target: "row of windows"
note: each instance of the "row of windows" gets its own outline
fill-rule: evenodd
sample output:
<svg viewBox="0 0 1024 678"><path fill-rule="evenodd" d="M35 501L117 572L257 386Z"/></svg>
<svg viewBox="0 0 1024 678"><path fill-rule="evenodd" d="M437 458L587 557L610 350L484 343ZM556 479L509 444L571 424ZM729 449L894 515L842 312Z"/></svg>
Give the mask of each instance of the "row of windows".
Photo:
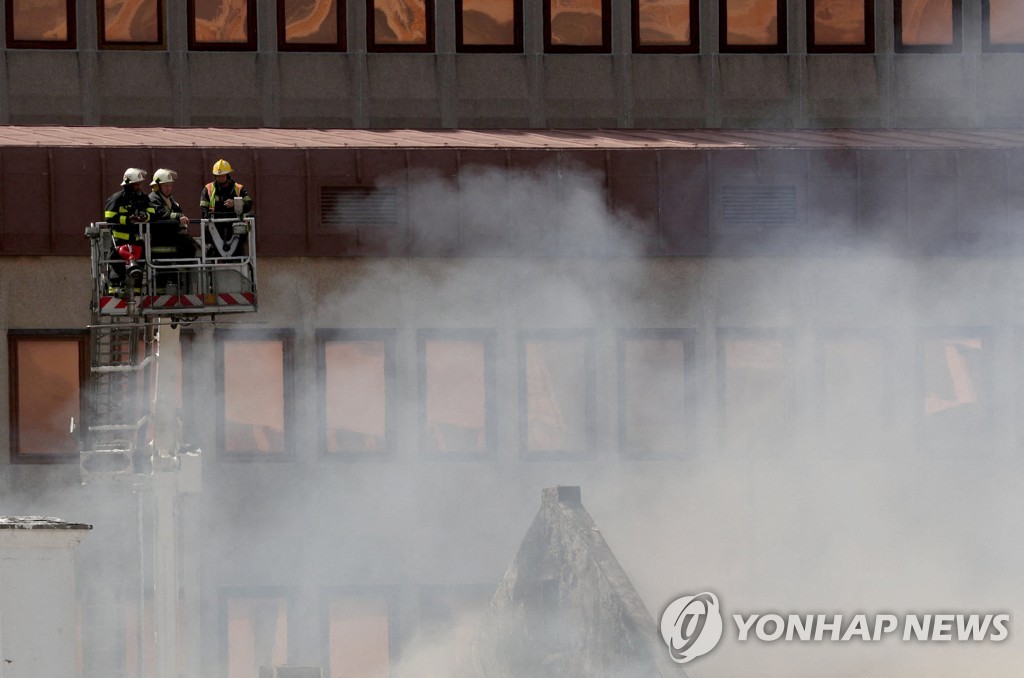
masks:
<svg viewBox="0 0 1024 678"><path fill-rule="evenodd" d="M632 51L699 53L699 0L631 0ZM719 49L723 52L787 52L786 0L719 0ZM874 52L874 0L806 0L808 52ZM523 48L523 0L455 0L457 52L521 52ZM611 44L611 0L544 0L544 40L546 52L609 52ZM345 0L277 0L278 49L289 51L346 51ZM960 52L962 43L962 0L894 0L896 51ZM368 50L375 51L434 51L434 0L366 0ZM256 50L256 0L187 0L188 42L192 50ZM8 48L75 48L75 0L6 0ZM98 0L99 45L103 48L165 48L164 0ZM1016 51L1024 49L1024 6L1015 0L982 0L984 50L989 51Z"/></svg>
<svg viewBox="0 0 1024 678"><path fill-rule="evenodd" d="M496 451L495 331L419 331L417 337L418 399L402 398L396 387L396 333L391 330L318 330L317 335L317 394L320 448L324 457L385 458L395 450L398 403L418 401L420 449L432 457L482 458ZM623 330L617 338L618 448L626 456L675 457L693 448L696 400L709 390L695 372L695 332L684 329ZM591 330L520 332L517 340L519 439L524 459L589 458L596 447L596 336ZM295 446L293 332L283 331L218 331L216 345L218 448L223 459L289 459ZM796 383L794 338L784 331L720 330L718 334L717 396L723 446L730 450L784 450L793 433ZM9 334L12 454L15 461L73 459L77 449L66 433L68 420L82 409L85 335L14 333ZM990 333L977 330L922 336L917 349L917 413L922 441L929 446L974 445L985 439L991 423ZM891 381L898 363L886 337L860 333L839 333L820 336L815 361L819 375L815 416L835 438L882 445L893 424L891 413L905 394ZM192 390L187 368L179 379L185 393ZM183 356L189 362L191 341L185 341Z"/></svg>

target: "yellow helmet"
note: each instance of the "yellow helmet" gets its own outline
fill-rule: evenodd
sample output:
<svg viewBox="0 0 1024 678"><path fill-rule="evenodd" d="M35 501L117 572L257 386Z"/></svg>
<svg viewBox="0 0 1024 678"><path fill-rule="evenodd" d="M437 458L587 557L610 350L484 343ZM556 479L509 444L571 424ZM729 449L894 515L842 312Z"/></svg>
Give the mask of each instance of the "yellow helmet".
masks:
<svg viewBox="0 0 1024 678"><path fill-rule="evenodd" d="M224 175L229 174L233 171L231 165L225 159L220 159L215 162L212 169L212 173L215 175Z"/></svg>

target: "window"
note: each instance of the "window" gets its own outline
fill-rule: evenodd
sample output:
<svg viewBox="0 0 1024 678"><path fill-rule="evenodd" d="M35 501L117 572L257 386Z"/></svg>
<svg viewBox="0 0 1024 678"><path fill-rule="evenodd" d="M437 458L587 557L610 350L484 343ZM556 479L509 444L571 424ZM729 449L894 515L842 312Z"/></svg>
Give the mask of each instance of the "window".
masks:
<svg viewBox="0 0 1024 678"><path fill-rule="evenodd" d="M808 52L815 53L864 52L869 53L874 51L874 0L809 0L807 14L808 36Z"/></svg>
<svg viewBox="0 0 1024 678"><path fill-rule="evenodd" d="M327 622L329 653L329 663L327 675L331 678L374 678L387 675L390 663L391 634L389 597L385 594L377 594L366 592L335 592L327 597Z"/></svg>
<svg viewBox="0 0 1024 678"><path fill-rule="evenodd" d="M418 631L418 640L433 651L422 654L417 669L422 676L458 676L461 667L469 666L472 660L470 650L494 592L493 585L470 586L426 586L421 588L419 600L420 621Z"/></svg>
<svg viewBox="0 0 1024 678"><path fill-rule="evenodd" d="M404 0L398 3L391 0L367 0L367 42L369 51L389 51L432 52L434 48L434 13L433 0Z"/></svg>
<svg viewBox="0 0 1024 678"><path fill-rule="evenodd" d="M786 14L785 0L720 0L720 51L734 53L785 53L787 49Z"/></svg>
<svg viewBox="0 0 1024 678"><path fill-rule="evenodd" d="M594 356L593 335L582 332L541 332L522 334L519 339L521 444L525 454L541 458L590 454L594 445Z"/></svg>
<svg viewBox="0 0 1024 678"><path fill-rule="evenodd" d="M278 48L282 51L344 51L346 47L345 18L345 7L344 0L278 0Z"/></svg>
<svg viewBox="0 0 1024 678"><path fill-rule="evenodd" d="M790 372L790 339L782 333L768 330L741 330L725 329L718 332L721 437L725 448L738 454L783 452L790 439L792 423L792 388Z"/></svg>
<svg viewBox="0 0 1024 678"><path fill-rule="evenodd" d="M392 450L394 361L394 332L321 330L317 332L318 346L318 375L320 391L319 400L322 442L321 450L328 455L340 454L383 455Z"/></svg>
<svg viewBox="0 0 1024 678"><path fill-rule="evenodd" d="M255 0L188 0L189 50L255 50L257 45Z"/></svg>
<svg viewBox="0 0 1024 678"><path fill-rule="evenodd" d="M451 454L484 454L494 447L493 420L493 333L479 331L421 331L418 336L421 404L421 431L424 449L430 453Z"/></svg>
<svg viewBox="0 0 1024 678"><path fill-rule="evenodd" d="M88 336L85 332L12 332L8 334L9 365L10 445L12 461L66 461L77 460L79 449L76 441L69 432L71 418L80 421L84 394L89 375Z"/></svg>
<svg viewBox="0 0 1024 678"><path fill-rule="evenodd" d="M101 48L111 47L116 48L132 47L141 48L162 48L164 44L163 21L163 0L98 0L99 44Z"/></svg>
<svg viewBox="0 0 1024 678"><path fill-rule="evenodd" d="M624 453L636 455L656 455L677 454L685 448L686 439L693 427L688 385L692 377L693 340L691 332L684 330L648 330L621 333L619 339L619 434L620 448Z"/></svg>
<svg viewBox="0 0 1024 678"><path fill-rule="evenodd" d="M961 23L962 11L960 0L895 0L895 48L897 52L960 52L962 47Z"/></svg>
<svg viewBox="0 0 1024 678"><path fill-rule="evenodd" d="M1016 51L1024 51L1024 5L1018 0L982 0L983 30L983 50L987 52Z"/></svg>
<svg viewBox="0 0 1024 678"><path fill-rule="evenodd" d="M218 331L217 354L219 409L220 413L219 424L220 451L229 456L242 454L246 458L285 458L290 452L291 384L292 338L289 332L242 331Z"/></svg>
<svg viewBox="0 0 1024 678"><path fill-rule="evenodd" d="M74 49L76 45L76 29L75 0L7 0L6 5L7 48L53 48Z"/></svg>
<svg viewBox="0 0 1024 678"><path fill-rule="evenodd" d="M632 35L634 52L673 53L699 53L699 0L632 0Z"/></svg>
<svg viewBox="0 0 1024 678"><path fill-rule="evenodd" d="M546 52L595 53L606 53L610 51L610 0L544 0L544 35Z"/></svg>
<svg viewBox="0 0 1024 678"><path fill-rule="evenodd" d="M922 396L918 409L922 425L922 444L931 451L981 452L979 445L984 444L990 434L991 412L990 375L991 343L987 332L979 330L928 333L921 339L920 348Z"/></svg>
<svg viewBox="0 0 1024 678"><path fill-rule="evenodd" d="M523 52L522 8L522 0L456 0L456 39L458 52Z"/></svg>
<svg viewBox="0 0 1024 678"><path fill-rule="evenodd" d="M890 371L885 346L880 338L858 332L837 332L821 337L819 343L820 359L819 426L823 449L835 448L852 449L860 456L877 450L884 440L884 434L890 425L891 400Z"/></svg>
<svg viewBox="0 0 1024 678"><path fill-rule="evenodd" d="M260 667L288 665L289 619L289 600L285 593L277 590L238 590L225 593L222 599L222 612L224 623L227 674L229 678L251 678L258 675Z"/></svg>

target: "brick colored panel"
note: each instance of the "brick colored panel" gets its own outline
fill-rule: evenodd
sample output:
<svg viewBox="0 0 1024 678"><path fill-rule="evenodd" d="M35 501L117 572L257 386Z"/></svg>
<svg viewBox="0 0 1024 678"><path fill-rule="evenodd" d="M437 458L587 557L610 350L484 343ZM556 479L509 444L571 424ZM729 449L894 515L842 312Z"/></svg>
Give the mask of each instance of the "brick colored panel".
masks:
<svg viewBox="0 0 1024 678"><path fill-rule="evenodd" d="M50 181L47 148L7 148L0 152L0 163L3 179L0 188L0 205L3 209L3 252L11 254L45 254L49 252L50 242Z"/></svg>
<svg viewBox="0 0 1024 678"><path fill-rule="evenodd" d="M709 171L708 154L701 151L660 151L659 193L660 197L660 229L665 254L688 255L703 255L709 252L710 213L709 196Z"/></svg>

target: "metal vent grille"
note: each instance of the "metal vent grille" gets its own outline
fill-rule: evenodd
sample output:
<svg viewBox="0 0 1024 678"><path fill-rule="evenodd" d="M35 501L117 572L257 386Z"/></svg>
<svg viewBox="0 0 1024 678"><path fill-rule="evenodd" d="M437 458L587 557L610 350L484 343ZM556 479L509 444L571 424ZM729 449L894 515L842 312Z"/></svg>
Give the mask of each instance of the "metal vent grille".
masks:
<svg viewBox="0 0 1024 678"><path fill-rule="evenodd" d="M789 225L797 223L798 216L796 187L792 185L772 186L748 186L726 185L721 189L721 207L722 223L732 225Z"/></svg>
<svg viewBox="0 0 1024 678"><path fill-rule="evenodd" d="M378 225L385 226L398 224L398 190L393 187L374 188L358 187L323 186L320 190L320 221L322 226L331 227Z"/></svg>

